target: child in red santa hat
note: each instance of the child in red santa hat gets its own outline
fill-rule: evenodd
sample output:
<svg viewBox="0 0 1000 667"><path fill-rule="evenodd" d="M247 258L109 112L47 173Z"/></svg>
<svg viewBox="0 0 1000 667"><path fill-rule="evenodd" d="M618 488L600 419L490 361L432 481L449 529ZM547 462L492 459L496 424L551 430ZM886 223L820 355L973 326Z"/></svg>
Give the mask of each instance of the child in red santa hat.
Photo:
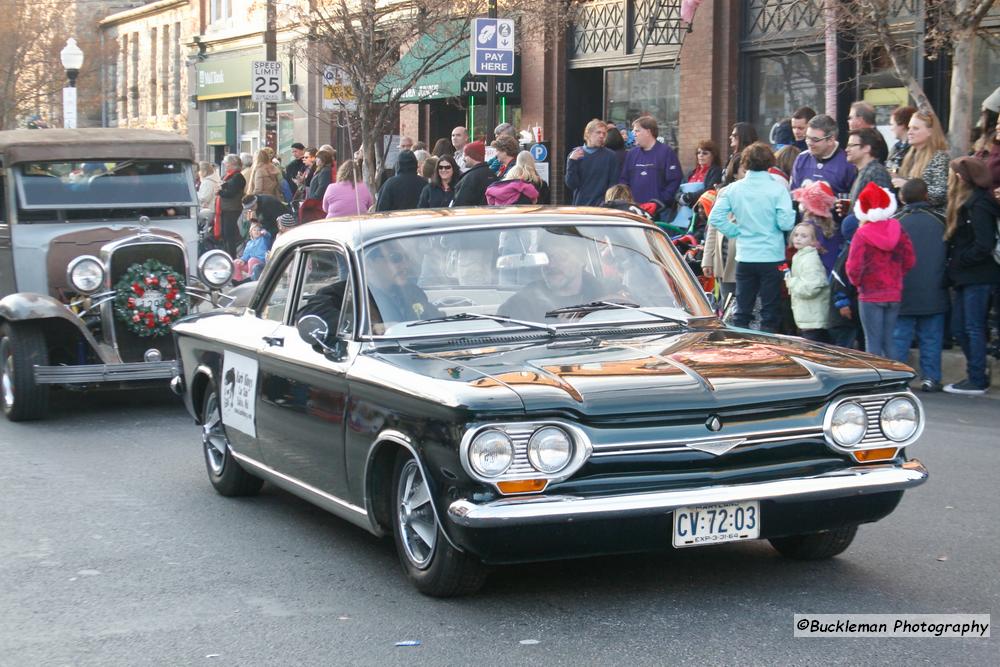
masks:
<svg viewBox="0 0 1000 667"><path fill-rule="evenodd" d="M903 277L915 264L915 254L910 239L900 224L893 216L896 210L896 199L890 191L869 182L859 195L854 210L860 225L851 242L846 267L849 279L858 291L860 317L866 340L866 351L890 358L893 352L893 332L898 315L902 296Z"/></svg>

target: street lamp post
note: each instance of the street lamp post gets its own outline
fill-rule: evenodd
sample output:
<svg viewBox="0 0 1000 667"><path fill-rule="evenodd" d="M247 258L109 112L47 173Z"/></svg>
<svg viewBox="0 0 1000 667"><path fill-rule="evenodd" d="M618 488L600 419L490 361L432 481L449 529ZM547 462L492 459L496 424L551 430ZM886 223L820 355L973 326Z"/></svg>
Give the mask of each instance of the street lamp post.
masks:
<svg viewBox="0 0 1000 667"><path fill-rule="evenodd" d="M68 84L63 90L63 115L65 128L77 128L77 99L76 80L84 59L84 54L77 44L75 38L68 38L66 46L60 51L60 60L66 72Z"/></svg>

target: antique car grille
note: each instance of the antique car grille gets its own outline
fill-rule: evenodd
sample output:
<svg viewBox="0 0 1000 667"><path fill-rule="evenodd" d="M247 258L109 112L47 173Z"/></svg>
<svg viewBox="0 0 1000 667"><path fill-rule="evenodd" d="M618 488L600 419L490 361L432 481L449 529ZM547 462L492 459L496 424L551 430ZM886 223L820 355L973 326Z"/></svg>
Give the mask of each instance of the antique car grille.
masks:
<svg viewBox="0 0 1000 667"><path fill-rule="evenodd" d="M158 243L130 245L117 249L113 254L110 261L110 276L112 288L132 264L142 263L150 259L154 259L170 267L180 275L187 277L184 249L172 244ZM144 362L144 353L151 348L159 350L162 360L171 360L175 358L175 349L171 336L139 337L129 331L125 324L116 315L112 315L119 354L123 362Z"/></svg>

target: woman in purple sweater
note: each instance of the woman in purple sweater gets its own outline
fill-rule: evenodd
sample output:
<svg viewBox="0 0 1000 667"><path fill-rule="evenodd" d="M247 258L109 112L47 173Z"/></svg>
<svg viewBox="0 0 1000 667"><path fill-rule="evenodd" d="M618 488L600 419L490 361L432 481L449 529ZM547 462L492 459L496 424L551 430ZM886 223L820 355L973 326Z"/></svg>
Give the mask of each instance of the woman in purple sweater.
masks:
<svg viewBox="0 0 1000 667"><path fill-rule="evenodd" d="M327 187L323 197L322 208L327 217L334 217L356 215L367 212L373 204L373 200L369 190L363 182L358 186L360 171L356 166L356 162L352 159L341 164L337 172L336 181Z"/></svg>

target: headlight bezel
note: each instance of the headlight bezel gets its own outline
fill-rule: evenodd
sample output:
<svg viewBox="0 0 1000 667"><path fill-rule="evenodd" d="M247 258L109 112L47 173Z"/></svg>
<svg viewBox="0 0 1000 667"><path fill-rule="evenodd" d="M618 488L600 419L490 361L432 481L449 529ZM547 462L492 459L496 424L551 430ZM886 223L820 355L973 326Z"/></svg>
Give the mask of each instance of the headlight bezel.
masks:
<svg viewBox="0 0 1000 667"><path fill-rule="evenodd" d="M102 261L98 258L92 255L82 255L71 260L67 266L66 277L68 285L81 294L90 295L100 291L107 279L107 270ZM89 289L80 287L74 279L76 271L82 266L91 263L97 266L100 272L100 276L93 288Z"/></svg>
<svg viewBox="0 0 1000 667"><path fill-rule="evenodd" d="M469 424L462 438L459 448L460 459L464 470L472 479L491 486L503 495L517 495L502 490L499 485L505 482L536 480L545 480L546 486L567 479L577 472L589 458L593 450L592 444L584 431L576 425L557 420L540 420L525 422L497 422ZM505 472L495 477L487 477L480 474L472 466L469 454L471 444L474 438L489 430L497 430L507 435L514 447L514 460ZM528 459L527 448L531 438L537 431L553 426L565 433L571 443L572 453L568 462L556 472L546 473L535 468Z"/></svg>
<svg viewBox="0 0 1000 667"><path fill-rule="evenodd" d="M199 257L197 266L198 278L206 285L213 289L220 289L226 285L232 278L234 271L234 262L227 252L217 249L206 252ZM224 258L228 265L228 276L223 281L213 281L208 279L206 265L210 261L218 257Z"/></svg>
<svg viewBox="0 0 1000 667"><path fill-rule="evenodd" d="M825 409L823 420L823 428L824 438L828 446L836 452L849 455L856 452L891 447L901 449L915 442L922 435L926 422L926 414L920 399L909 390L844 396L830 402ZM832 437L831 424L836 410L846 403L855 403L866 413L866 432L856 445L850 446L841 444ZM882 412L886 405L898 398L902 398L910 402L914 407L918 426L908 437L902 440L892 440L882 428L881 419Z"/></svg>

